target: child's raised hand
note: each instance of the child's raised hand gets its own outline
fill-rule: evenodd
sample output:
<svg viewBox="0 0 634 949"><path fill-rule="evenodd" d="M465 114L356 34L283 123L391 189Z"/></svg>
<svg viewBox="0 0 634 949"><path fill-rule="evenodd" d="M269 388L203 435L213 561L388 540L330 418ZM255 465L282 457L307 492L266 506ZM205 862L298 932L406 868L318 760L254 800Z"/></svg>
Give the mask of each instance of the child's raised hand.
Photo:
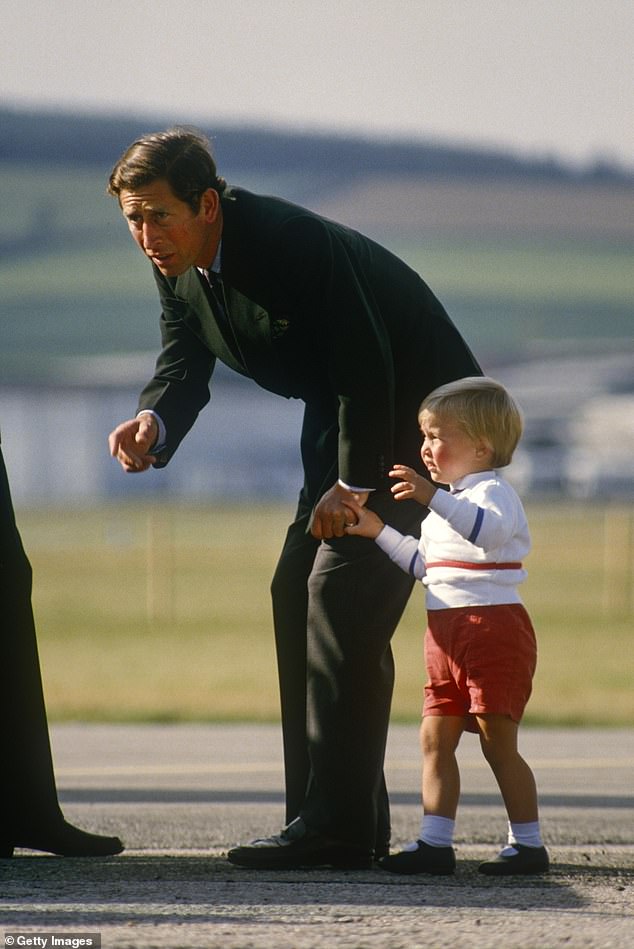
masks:
<svg viewBox="0 0 634 949"><path fill-rule="evenodd" d="M360 505L352 499L343 502L348 509L356 516L356 523L345 527L345 534L365 537L371 539L375 539L383 529L384 524L377 514L364 506Z"/></svg>
<svg viewBox="0 0 634 949"><path fill-rule="evenodd" d="M424 505L428 504L436 490L435 486L409 466L396 464L389 472L390 477L399 480L392 486L391 491L396 501L413 499Z"/></svg>

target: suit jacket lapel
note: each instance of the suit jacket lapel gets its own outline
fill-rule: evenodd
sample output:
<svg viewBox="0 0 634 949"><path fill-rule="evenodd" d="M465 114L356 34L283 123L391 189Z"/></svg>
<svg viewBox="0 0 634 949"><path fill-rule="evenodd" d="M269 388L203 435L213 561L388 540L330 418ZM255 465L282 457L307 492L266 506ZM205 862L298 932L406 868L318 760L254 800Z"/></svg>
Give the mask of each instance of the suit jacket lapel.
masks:
<svg viewBox="0 0 634 949"><path fill-rule="evenodd" d="M240 373L245 374L246 368L244 361L239 359L223 335L213 312L213 308L199 275L195 268L191 268L176 278L175 287L176 296L186 302L185 322L194 333L199 336L206 346L225 363Z"/></svg>
<svg viewBox="0 0 634 949"><path fill-rule="evenodd" d="M219 328L210 299L195 268L191 268L177 278L173 284L175 296L186 303L184 318L188 326L202 341L204 345L228 366L243 375L249 376L265 389L290 397L299 395L300 388L295 380L290 377L288 367L283 367L273 345L270 319L267 311L231 286L224 284L224 301L229 319L239 343L239 348L235 338L231 340L234 350Z"/></svg>
<svg viewBox="0 0 634 949"><path fill-rule="evenodd" d="M272 337L271 321L267 310L228 284L224 284L224 295L226 310L240 342L240 353L248 373L260 386L274 392L288 396L297 394L295 386L289 384L288 370L281 365Z"/></svg>

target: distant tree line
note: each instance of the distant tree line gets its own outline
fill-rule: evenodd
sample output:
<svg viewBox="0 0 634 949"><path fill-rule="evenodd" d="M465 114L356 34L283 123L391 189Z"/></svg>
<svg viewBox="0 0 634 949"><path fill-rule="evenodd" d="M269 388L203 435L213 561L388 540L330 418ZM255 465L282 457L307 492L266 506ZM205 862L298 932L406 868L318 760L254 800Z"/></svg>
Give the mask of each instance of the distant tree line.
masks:
<svg viewBox="0 0 634 949"><path fill-rule="evenodd" d="M613 164L602 162L581 170L570 168L553 159L534 159L519 157L499 149L474 148L392 139L367 138L352 135L299 132L295 133L263 128L218 125L212 128L200 126L212 141L220 170L227 171L313 175L323 180L331 177L336 180L365 177L369 174L431 176L466 176L472 178L513 178L584 182L610 181L633 184L634 176ZM119 118L59 112L19 111L0 107L0 160L5 162L97 165L110 166L130 143L144 133L176 123L171 119Z"/></svg>

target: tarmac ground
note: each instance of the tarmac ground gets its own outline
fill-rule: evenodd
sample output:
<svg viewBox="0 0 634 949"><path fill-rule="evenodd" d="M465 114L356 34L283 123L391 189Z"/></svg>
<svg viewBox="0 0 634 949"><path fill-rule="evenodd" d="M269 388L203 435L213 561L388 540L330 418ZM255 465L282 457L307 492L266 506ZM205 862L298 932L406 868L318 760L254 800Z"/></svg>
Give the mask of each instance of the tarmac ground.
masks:
<svg viewBox="0 0 634 949"><path fill-rule="evenodd" d="M283 823L283 785L280 729L272 725L55 725L52 738L61 801L66 817L86 829L121 835L127 848L120 857L80 860L17 852L13 860L0 860L0 947L28 945L47 949L50 945L98 946L108 949L215 949L472 949L634 948L634 730L522 729L520 749L535 771L540 793L542 827L553 864L546 876L494 880L477 873L478 862L496 853L506 836L506 818L499 794L474 736L465 734L459 752L463 787L456 836L458 867L454 877L396 877L377 868L367 871L250 871L232 867L224 857L228 848L253 837L277 832ZM385 770L392 801L393 844L396 848L416 836L420 820L420 769L416 725L392 726Z"/></svg>

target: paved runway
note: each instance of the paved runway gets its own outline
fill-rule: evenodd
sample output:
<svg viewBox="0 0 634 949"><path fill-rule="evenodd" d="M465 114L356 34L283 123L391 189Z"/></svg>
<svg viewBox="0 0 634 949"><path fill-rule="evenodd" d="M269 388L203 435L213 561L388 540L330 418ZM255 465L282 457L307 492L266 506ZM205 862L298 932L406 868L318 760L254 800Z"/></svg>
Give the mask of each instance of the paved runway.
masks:
<svg viewBox="0 0 634 949"><path fill-rule="evenodd" d="M101 933L103 948L220 947L227 949L401 949L430 949L590 947L634 947L634 731L523 729L521 748L536 773L540 794L543 829L554 865L549 877L493 881L476 874L477 862L494 853L505 836L505 816L493 778L483 760L475 736L465 735L460 750L462 794L457 830L458 871L453 878L396 878L381 871L349 872L323 870L255 873L231 867L222 857L227 848L250 837L279 830L283 817L280 731L276 726L65 725L54 727L52 735L60 795L66 815L88 829L119 833L128 850L118 858L85 861L34 856L23 850L14 860L0 861L0 948L4 934ZM393 804L393 844L398 845L415 836L420 818L417 736L415 726L394 726L385 768Z"/></svg>

